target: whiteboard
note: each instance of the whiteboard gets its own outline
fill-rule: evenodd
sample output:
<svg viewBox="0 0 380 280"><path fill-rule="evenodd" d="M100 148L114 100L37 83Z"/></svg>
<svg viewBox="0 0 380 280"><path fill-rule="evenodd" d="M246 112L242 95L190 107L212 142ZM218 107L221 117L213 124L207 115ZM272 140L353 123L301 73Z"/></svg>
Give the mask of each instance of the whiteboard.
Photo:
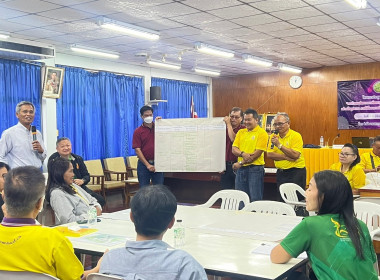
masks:
<svg viewBox="0 0 380 280"><path fill-rule="evenodd" d="M226 129L226 125L222 118L192 118L188 119L160 119L155 122L155 168L157 172L220 172L225 170Z"/></svg>

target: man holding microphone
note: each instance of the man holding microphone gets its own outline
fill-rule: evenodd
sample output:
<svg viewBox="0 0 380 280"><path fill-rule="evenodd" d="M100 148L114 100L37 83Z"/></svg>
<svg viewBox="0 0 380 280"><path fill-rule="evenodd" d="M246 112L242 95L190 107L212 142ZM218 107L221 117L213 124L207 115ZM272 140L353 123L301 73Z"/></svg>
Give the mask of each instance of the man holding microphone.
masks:
<svg viewBox="0 0 380 280"><path fill-rule="evenodd" d="M274 119L274 129L279 132L272 134L268 145L267 154L268 158L273 159L277 170L276 179L277 187L284 183L294 183L305 189L306 183L306 173L305 162L303 154L303 143L302 136L297 132L290 129L290 119L287 113L277 113Z"/></svg>
<svg viewBox="0 0 380 280"><path fill-rule="evenodd" d="M11 127L3 132L0 141L0 162L5 162L12 168L29 165L41 168L43 162L47 155L44 145L41 133L31 125L34 120L35 114L35 107L30 101L22 101L16 105L16 116L19 121L17 125Z"/></svg>

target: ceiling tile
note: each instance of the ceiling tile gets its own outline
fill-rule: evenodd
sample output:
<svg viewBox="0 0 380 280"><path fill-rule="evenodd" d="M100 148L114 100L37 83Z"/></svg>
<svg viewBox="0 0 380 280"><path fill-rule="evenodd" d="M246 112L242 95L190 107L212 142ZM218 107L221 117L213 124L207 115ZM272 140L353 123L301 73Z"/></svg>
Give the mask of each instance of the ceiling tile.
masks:
<svg viewBox="0 0 380 280"><path fill-rule="evenodd" d="M231 19L245 17L261 14L262 12L248 5L238 5L240 6L236 6L225 8L213 10L208 11L209 13L224 19Z"/></svg>
<svg viewBox="0 0 380 280"><path fill-rule="evenodd" d="M289 10L274 12L272 12L271 15L275 16L287 21L291 20L300 19L307 19L311 17L321 16L324 14L323 13L314 8L310 6L306 7L296 8Z"/></svg>
<svg viewBox="0 0 380 280"><path fill-rule="evenodd" d="M236 0L222 0L214 1L194 0L182 0L181 3L193 7L197 9L206 10L206 11L211 10L217 9L234 6L241 5L241 2L240 2Z"/></svg>
<svg viewBox="0 0 380 280"><path fill-rule="evenodd" d="M15 18L9 19L10 22L13 22L21 24L29 25L31 27L41 27L45 26L59 24L64 22L62 21L44 17L42 16L31 14L33 15L22 16Z"/></svg>
<svg viewBox="0 0 380 280"><path fill-rule="evenodd" d="M96 15L85 12L73 9L72 8L64 7L65 8L61 8L43 12L37 14L41 16L68 22L78 20L82 20L82 19L94 17Z"/></svg>
<svg viewBox="0 0 380 280"><path fill-rule="evenodd" d="M322 15L322 16L309 17L300 19L292 20L289 21L289 24L290 23L297 26L302 27L318 25L330 24L338 22L332 18L331 17L326 15Z"/></svg>
<svg viewBox="0 0 380 280"><path fill-rule="evenodd" d="M298 8L307 6L308 5L304 2L299 0L288 1L280 0L265 0L267 1L263 1L251 3L252 6L260 10L267 12L272 12L286 10L292 10Z"/></svg>
<svg viewBox="0 0 380 280"><path fill-rule="evenodd" d="M8 19L21 16L27 15L27 13L26 13L12 9L10 9L3 7L0 6L0 19Z"/></svg>
<svg viewBox="0 0 380 280"><path fill-rule="evenodd" d="M14 1L0 2L0 6L3 7L12 9L20 11L27 13L36 13L40 12L54 9L62 7L62 5L58 5L40 0L12 0Z"/></svg>
<svg viewBox="0 0 380 280"><path fill-rule="evenodd" d="M157 6L151 7L150 9L153 13L162 15L167 18L169 18L182 15L190 14L199 12L199 10L193 8L182 4L178 2L172 2L174 3L165 4Z"/></svg>
<svg viewBox="0 0 380 280"><path fill-rule="evenodd" d="M281 21L277 18L273 16L266 14L258 14L260 15L256 15L252 16L233 19L231 21L241 25L243 26L252 27L259 25L272 23L275 22L279 22Z"/></svg>

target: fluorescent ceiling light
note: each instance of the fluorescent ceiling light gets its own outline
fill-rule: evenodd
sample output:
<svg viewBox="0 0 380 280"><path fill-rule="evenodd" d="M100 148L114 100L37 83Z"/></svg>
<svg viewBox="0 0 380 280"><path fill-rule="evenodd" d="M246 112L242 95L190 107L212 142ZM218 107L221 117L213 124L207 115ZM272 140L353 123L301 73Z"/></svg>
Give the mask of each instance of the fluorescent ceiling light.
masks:
<svg viewBox="0 0 380 280"><path fill-rule="evenodd" d="M0 31L0 39L8 39L10 37L10 33L8 32Z"/></svg>
<svg viewBox="0 0 380 280"><path fill-rule="evenodd" d="M195 43L195 49L200 52L207 54L219 56L227 58L231 58L234 57L234 52L229 50L224 49L217 47L209 45L200 42L196 42L198 43Z"/></svg>
<svg viewBox="0 0 380 280"><path fill-rule="evenodd" d="M177 70L181 69L181 64L170 63L154 60L149 59L147 62L149 65L154 66L166 68Z"/></svg>
<svg viewBox="0 0 380 280"><path fill-rule="evenodd" d="M194 71L197 73L198 73L211 76L220 76L220 71L208 69L200 68L196 67L195 69L194 67Z"/></svg>
<svg viewBox="0 0 380 280"><path fill-rule="evenodd" d="M344 0L347 2L351 5L357 9L365 9L367 4L367 1L365 0Z"/></svg>
<svg viewBox="0 0 380 280"><path fill-rule="evenodd" d="M281 63L280 64L279 62L278 67L281 71L291 72L292 73L296 73L298 74L302 72L302 68L297 67Z"/></svg>
<svg viewBox="0 0 380 280"><path fill-rule="evenodd" d="M101 27L127 34L128 35L135 37L142 38L150 40L158 40L159 38L160 33L156 31L151 30L137 26L122 22L106 18L107 17L101 17L98 21L98 23Z"/></svg>
<svg viewBox="0 0 380 280"><path fill-rule="evenodd" d="M115 59L119 58L120 55L118 53L104 50L88 47L77 45L76 46L75 44L70 46L71 50L75 51L76 52L92 55L106 57Z"/></svg>
<svg viewBox="0 0 380 280"><path fill-rule="evenodd" d="M273 62L269 60L268 60L258 57L247 54L243 54L242 57L245 62L248 63L261 66L267 67L271 67L273 64Z"/></svg>
<svg viewBox="0 0 380 280"><path fill-rule="evenodd" d="M379 26L380 26L380 18L379 18L376 24Z"/></svg>

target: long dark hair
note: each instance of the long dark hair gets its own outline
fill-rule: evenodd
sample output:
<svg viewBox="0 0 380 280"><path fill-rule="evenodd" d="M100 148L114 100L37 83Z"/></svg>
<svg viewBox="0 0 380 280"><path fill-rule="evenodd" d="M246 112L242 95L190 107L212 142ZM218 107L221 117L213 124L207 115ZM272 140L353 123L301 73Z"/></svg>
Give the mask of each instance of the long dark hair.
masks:
<svg viewBox="0 0 380 280"><path fill-rule="evenodd" d="M354 213L353 198L351 187L348 181L344 175L337 171L325 170L314 174L314 179L318 190L319 208L318 215L329 214L339 214L339 218L343 220L350 238L360 259L364 259L362 245L360 240L363 236L363 233L356 218Z"/></svg>
<svg viewBox="0 0 380 280"><path fill-rule="evenodd" d="M343 148L347 147L350 148L357 157L356 158L350 165L349 170L351 170L354 166L360 162L360 157L358 149L356 146L350 143L346 143L343 147Z"/></svg>
<svg viewBox="0 0 380 280"><path fill-rule="evenodd" d="M63 158L59 157L58 157L48 163L48 179L47 184L46 197L47 201L50 201L50 195L52 191L56 188L60 188L61 189L65 192L71 194L75 194L75 192L64 180L64 174L70 167L71 162Z"/></svg>

